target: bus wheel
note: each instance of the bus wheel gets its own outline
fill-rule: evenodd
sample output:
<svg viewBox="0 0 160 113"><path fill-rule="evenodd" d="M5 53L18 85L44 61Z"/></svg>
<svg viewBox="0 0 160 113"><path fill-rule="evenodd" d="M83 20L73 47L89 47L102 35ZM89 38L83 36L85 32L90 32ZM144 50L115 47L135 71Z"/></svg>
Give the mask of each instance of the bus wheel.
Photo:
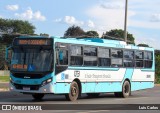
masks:
<svg viewBox="0 0 160 113"><path fill-rule="evenodd" d="M69 94L67 94L65 95L66 99L70 101L74 101L77 100L77 99L79 95L79 88L77 82L74 81L71 83L70 90Z"/></svg>
<svg viewBox="0 0 160 113"><path fill-rule="evenodd" d="M129 81L125 81L122 87L122 91L121 95L124 99L125 98L129 97L131 93L131 89Z"/></svg>
<svg viewBox="0 0 160 113"><path fill-rule="evenodd" d="M44 94L40 94L36 93L38 94L32 94L32 97L36 100L41 100L44 96Z"/></svg>
<svg viewBox="0 0 160 113"><path fill-rule="evenodd" d="M97 97L101 94L99 93L87 93L87 96L90 97Z"/></svg>

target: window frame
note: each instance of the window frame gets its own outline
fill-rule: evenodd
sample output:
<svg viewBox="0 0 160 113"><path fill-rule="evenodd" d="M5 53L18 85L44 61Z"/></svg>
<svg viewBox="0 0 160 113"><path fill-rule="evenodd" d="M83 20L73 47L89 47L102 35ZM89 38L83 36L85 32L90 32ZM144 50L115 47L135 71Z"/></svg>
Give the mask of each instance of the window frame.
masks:
<svg viewBox="0 0 160 113"><path fill-rule="evenodd" d="M98 62L97 60L98 66L99 67L111 67L111 48L105 47L100 47L99 45L97 55L98 59L97 57ZM100 48L104 49L108 49L109 51L109 58L105 58L110 60L110 65L108 66L100 66L99 63L99 58L101 58L103 57L99 57L99 54L98 53Z"/></svg>
<svg viewBox="0 0 160 113"><path fill-rule="evenodd" d="M135 68L135 50L133 49L123 49L123 66L124 68ZM124 51L132 51L133 53L133 59L129 58L125 58L124 55ZM126 67L124 65L124 60L129 60L133 62L133 67L126 66Z"/></svg>

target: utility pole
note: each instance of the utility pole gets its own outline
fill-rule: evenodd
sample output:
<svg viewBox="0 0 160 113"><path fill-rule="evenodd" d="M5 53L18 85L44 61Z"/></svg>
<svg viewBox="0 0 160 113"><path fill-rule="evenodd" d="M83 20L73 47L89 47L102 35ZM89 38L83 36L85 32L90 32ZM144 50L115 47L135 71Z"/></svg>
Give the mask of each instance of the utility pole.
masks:
<svg viewBox="0 0 160 113"><path fill-rule="evenodd" d="M128 7L128 0L125 0L125 16L124 29L124 37L126 44L127 42L127 19Z"/></svg>

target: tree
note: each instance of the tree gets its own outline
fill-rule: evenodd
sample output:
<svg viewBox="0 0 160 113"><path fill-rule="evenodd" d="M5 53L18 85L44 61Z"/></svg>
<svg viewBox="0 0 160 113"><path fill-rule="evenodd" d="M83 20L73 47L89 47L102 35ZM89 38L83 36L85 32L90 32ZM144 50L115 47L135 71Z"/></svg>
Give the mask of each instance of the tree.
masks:
<svg viewBox="0 0 160 113"><path fill-rule="evenodd" d="M4 19L0 18L0 32L2 33L9 34L14 33L29 34L33 34L35 29L35 26L34 26L30 23L28 21L18 20Z"/></svg>
<svg viewBox="0 0 160 113"><path fill-rule="evenodd" d="M120 29L112 29L114 30L107 31L102 38L107 39L113 39L118 40L116 39L120 40L124 40L124 30ZM132 34L131 34L127 32L127 39L128 43L133 44L135 44L135 39Z"/></svg>
<svg viewBox="0 0 160 113"><path fill-rule="evenodd" d="M88 31L84 34L86 34L86 36L95 37L99 37L99 33L98 35L97 31Z"/></svg>
<svg viewBox="0 0 160 113"><path fill-rule="evenodd" d="M155 68L156 82L159 83L160 83L160 67L159 69L160 65L160 55L156 55L155 58Z"/></svg>
<svg viewBox="0 0 160 113"><path fill-rule="evenodd" d="M5 69L6 66L7 68L5 61L4 63L5 59L4 57L5 55L5 48L12 43L12 42L14 38L19 36L23 34L23 35L27 34L30 35L34 34L35 26L34 26L30 23L27 21L18 20L4 19L0 18L0 69Z"/></svg>
<svg viewBox="0 0 160 113"><path fill-rule="evenodd" d="M139 44L136 46L145 47L149 47L149 45L145 44Z"/></svg>
<svg viewBox="0 0 160 113"><path fill-rule="evenodd" d="M70 27L65 31L64 37L75 37L84 36L85 34L84 30L78 26L74 26L74 25Z"/></svg>
<svg viewBox="0 0 160 113"><path fill-rule="evenodd" d="M0 18L0 37L1 35L0 41L7 44L10 44L14 38L18 35L19 36L21 34L27 34L29 35L34 34L35 26L34 26L30 23L27 21L18 20L4 19Z"/></svg>

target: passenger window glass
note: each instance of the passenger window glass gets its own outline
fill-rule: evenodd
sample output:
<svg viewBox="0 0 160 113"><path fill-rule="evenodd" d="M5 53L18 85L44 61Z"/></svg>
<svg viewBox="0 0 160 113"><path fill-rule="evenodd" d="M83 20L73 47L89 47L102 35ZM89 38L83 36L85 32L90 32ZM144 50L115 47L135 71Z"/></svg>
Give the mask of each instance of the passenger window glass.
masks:
<svg viewBox="0 0 160 113"><path fill-rule="evenodd" d="M109 58L110 57L109 50L110 49L100 48L98 50L98 57L103 58Z"/></svg>
<svg viewBox="0 0 160 113"><path fill-rule="evenodd" d="M121 50L112 49L111 54L113 59L114 58L123 58L123 51Z"/></svg>
<svg viewBox="0 0 160 113"><path fill-rule="evenodd" d="M81 46L73 45L70 47L71 55L70 64L73 65L83 65L83 57L82 54L83 56L82 47Z"/></svg>
<svg viewBox="0 0 160 113"><path fill-rule="evenodd" d="M86 56L88 57L84 57L84 65L87 66L97 66L97 57L90 57Z"/></svg>
<svg viewBox="0 0 160 113"><path fill-rule="evenodd" d="M135 53L136 59L143 59L143 52L137 51Z"/></svg>
<svg viewBox="0 0 160 113"><path fill-rule="evenodd" d="M97 48L93 47L84 47L84 55L87 56L97 56Z"/></svg>
<svg viewBox="0 0 160 113"><path fill-rule="evenodd" d="M98 51L98 58L99 56L98 61L98 65L101 66L110 66L111 64L110 54L110 50L105 48L99 48Z"/></svg>
<svg viewBox="0 0 160 113"><path fill-rule="evenodd" d="M59 61L60 65L68 65L68 51L66 50L59 50L58 54L59 56Z"/></svg>
<svg viewBox="0 0 160 113"><path fill-rule="evenodd" d="M123 66L122 61L122 59L118 59L116 58L117 59L112 59L111 63L112 65L112 67L122 67Z"/></svg>
<svg viewBox="0 0 160 113"><path fill-rule="evenodd" d="M145 52L144 55L144 59L151 60L153 59L152 52Z"/></svg>
<svg viewBox="0 0 160 113"><path fill-rule="evenodd" d="M124 58L127 59L134 59L134 52L132 51L125 50L124 53Z"/></svg>
<svg viewBox="0 0 160 113"><path fill-rule="evenodd" d="M135 66L141 68L139 67L143 67L143 60L136 60L135 62Z"/></svg>

